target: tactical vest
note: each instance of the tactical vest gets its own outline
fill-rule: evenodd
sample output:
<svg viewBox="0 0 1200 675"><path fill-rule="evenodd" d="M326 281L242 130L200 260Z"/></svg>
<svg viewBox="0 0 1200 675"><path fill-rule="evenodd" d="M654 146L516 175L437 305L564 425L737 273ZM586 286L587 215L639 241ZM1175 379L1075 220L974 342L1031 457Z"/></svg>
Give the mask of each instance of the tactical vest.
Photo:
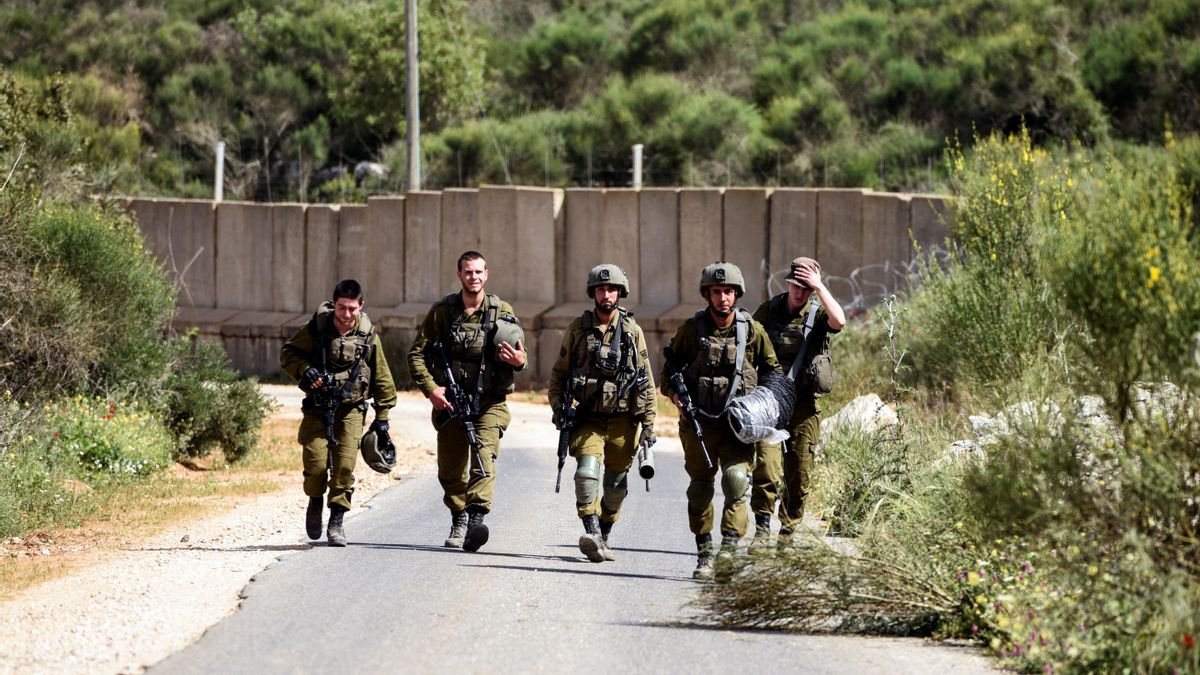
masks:
<svg viewBox="0 0 1200 675"><path fill-rule="evenodd" d="M374 362L372 351L374 343L373 326L366 313L360 313L356 327L344 335L340 335L333 324L334 310L332 303L324 302L310 321L309 328L315 347L310 357L310 364L319 370L330 372L343 394L343 403L358 403L368 398Z"/></svg>
<svg viewBox="0 0 1200 675"><path fill-rule="evenodd" d="M605 414L625 413L631 410L640 391L638 381L646 376L644 371L639 372L637 347L635 342L636 324L629 312L619 308L619 316L614 325L613 338L610 344L604 344L602 335L595 330L595 314L590 310L583 313L580 326L585 338L577 344L572 360L574 368L569 382L575 400L581 401L587 411Z"/></svg>
<svg viewBox="0 0 1200 675"><path fill-rule="evenodd" d="M511 320L511 317L500 317L500 298L495 295L488 294L481 309L482 322L478 323L465 320L461 295L457 291L444 297L442 302L449 306L451 320L444 333L447 337L446 351L457 383L466 391L477 397L490 396L503 397L514 390L514 374L511 367L496 360L493 340L497 320ZM481 369L483 373L482 383L480 377Z"/></svg>
<svg viewBox="0 0 1200 675"><path fill-rule="evenodd" d="M692 319L696 328L700 346L697 355L686 368L684 374L689 383L695 383L695 392L690 392L696 406L709 415L714 416L722 414L731 399L753 390L757 384L757 371L745 352L754 322L748 313L740 309L736 310L733 335L722 337L715 336L716 327L706 309L696 313ZM737 354L739 350L736 326L743 324L743 342L740 348L744 356L741 366L740 377L737 377Z"/></svg>
<svg viewBox="0 0 1200 675"><path fill-rule="evenodd" d="M771 299L767 321L764 327L775 350L778 359L785 369L790 367L800 350L805 338L805 320L807 316L808 304L803 308L799 316L799 320L793 320L787 310L787 295L783 294Z"/></svg>

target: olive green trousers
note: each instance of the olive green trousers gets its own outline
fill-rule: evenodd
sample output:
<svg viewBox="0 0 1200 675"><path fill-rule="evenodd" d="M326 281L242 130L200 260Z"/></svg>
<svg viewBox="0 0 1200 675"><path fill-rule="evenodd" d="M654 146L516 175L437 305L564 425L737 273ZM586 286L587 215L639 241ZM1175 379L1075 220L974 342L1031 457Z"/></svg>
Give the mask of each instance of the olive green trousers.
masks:
<svg viewBox="0 0 1200 675"><path fill-rule="evenodd" d="M464 511L469 505L485 513L490 512L494 491L496 472L496 463L500 448L500 440L511 421L511 415L504 401L483 406L482 414L474 422L476 434L480 442L480 457L486 477L480 473L459 418L448 419L441 415L442 411L433 411L432 418L437 429L437 455L438 477L444 492L443 502L453 512Z"/></svg>
<svg viewBox="0 0 1200 675"><path fill-rule="evenodd" d="M355 404L344 404L335 411L334 432L337 445L332 458L333 469L331 481L328 463L328 446L323 415L305 410L298 432L298 441L303 447L302 457L305 494L309 496L322 496L328 491L327 506L337 505L349 510L354 490L354 471L359 451L367 406L366 401Z"/></svg>

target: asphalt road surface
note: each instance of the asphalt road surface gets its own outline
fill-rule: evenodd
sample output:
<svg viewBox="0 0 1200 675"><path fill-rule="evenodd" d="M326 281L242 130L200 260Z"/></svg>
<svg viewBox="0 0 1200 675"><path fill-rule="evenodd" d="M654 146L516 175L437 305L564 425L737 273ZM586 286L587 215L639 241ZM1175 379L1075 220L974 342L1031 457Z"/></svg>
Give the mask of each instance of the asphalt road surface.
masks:
<svg viewBox="0 0 1200 675"><path fill-rule="evenodd" d="M346 673L441 672L494 673L752 672L839 673L995 673L978 651L913 639L819 636L763 631L733 631L700 626L698 610L689 606L701 586L690 578L695 562L694 540L687 527L682 456L677 439L663 438L658 445L658 473L647 494L642 480L631 480L630 494L611 536L617 560L598 564L587 561L576 548L581 526L574 513L573 459L565 466L562 493L554 494L556 435L544 406L512 404L514 421L503 440L488 544L475 554L441 547L450 525L436 476L415 476L377 496L366 510L345 521L349 545L342 549L321 546L285 557L257 575L246 588L240 610L208 631L197 643L154 666L150 673ZM432 439L425 402L402 405L392 416L393 433ZM296 526L301 537L303 513L296 511Z"/></svg>

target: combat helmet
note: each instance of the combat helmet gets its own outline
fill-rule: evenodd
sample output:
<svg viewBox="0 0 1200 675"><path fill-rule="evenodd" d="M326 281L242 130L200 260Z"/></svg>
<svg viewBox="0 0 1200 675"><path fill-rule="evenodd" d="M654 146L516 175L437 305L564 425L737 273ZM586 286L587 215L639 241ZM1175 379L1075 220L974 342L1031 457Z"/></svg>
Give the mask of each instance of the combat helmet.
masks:
<svg viewBox="0 0 1200 675"><path fill-rule="evenodd" d="M613 264L602 264L595 267L589 272L587 282L587 294L589 299L593 299L595 287L606 284L620 287L619 297L624 298L628 296L628 290L629 282L623 269Z"/></svg>
<svg viewBox="0 0 1200 675"><path fill-rule="evenodd" d="M523 330L515 317L505 315L497 318L492 343L494 347L498 347L502 342L506 342L515 348L518 343L525 344L525 336Z"/></svg>
<svg viewBox="0 0 1200 675"><path fill-rule="evenodd" d="M365 463L373 470L379 473L389 473L394 469L396 461L396 453L394 445L390 441L385 444L379 443L379 437L376 431L370 430L360 440L360 452Z"/></svg>
<svg viewBox="0 0 1200 675"><path fill-rule="evenodd" d="M722 261L717 261L705 267L702 272L699 289L701 295L705 296L705 289L712 285L729 285L735 289L736 296L740 298L745 292L744 278L739 267L733 263Z"/></svg>

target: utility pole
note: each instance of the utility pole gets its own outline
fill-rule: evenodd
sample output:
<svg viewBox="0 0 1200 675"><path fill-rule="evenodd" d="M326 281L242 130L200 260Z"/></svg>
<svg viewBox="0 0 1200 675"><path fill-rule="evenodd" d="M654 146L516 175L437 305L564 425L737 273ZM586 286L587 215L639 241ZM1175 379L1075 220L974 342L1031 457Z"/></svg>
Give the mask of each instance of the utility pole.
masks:
<svg viewBox="0 0 1200 675"><path fill-rule="evenodd" d="M422 190L420 151L419 96L417 10L417 0L406 0L406 82L407 104L406 108L407 124L407 191Z"/></svg>

